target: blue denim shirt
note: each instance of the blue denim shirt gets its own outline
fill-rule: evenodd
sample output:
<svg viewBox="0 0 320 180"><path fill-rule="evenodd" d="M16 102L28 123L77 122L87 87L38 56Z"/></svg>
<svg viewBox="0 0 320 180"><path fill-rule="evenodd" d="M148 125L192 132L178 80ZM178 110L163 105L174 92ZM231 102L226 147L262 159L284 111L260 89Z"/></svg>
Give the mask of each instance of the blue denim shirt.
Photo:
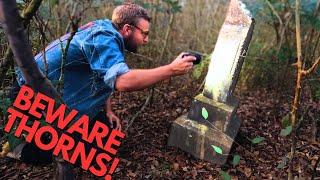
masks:
<svg viewBox="0 0 320 180"><path fill-rule="evenodd" d="M64 86L62 92L65 103L69 108L76 109L82 114L86 114L92 117L98 113L102 108L105 101L114 90L114 88L116 77L129 71L129 69L124 60L124 43L121 35L113 26L110 20L98 20L89 23L81 27L71 41L68 51L64 71ZM56 85L60 76L62 57L61 47L65 48L67 41L71 34L68 34L51 43L46 49L45 58L43 53L39 53L35 58L36 63L43 73L45 73L45 67L44 58L48 66L47 76L55 86ZM19 84L21 85L25 83L24 79L19 69L16 69L17 76Z"/></svg>

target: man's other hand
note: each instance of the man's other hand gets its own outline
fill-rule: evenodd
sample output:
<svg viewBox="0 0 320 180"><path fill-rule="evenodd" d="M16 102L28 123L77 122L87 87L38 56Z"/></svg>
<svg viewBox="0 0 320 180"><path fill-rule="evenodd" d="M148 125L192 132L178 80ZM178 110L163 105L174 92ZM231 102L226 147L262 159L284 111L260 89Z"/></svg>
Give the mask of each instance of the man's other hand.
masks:
<svg viewBox="0 0 320 180"><path fill-rule="evenodd" d="M119 118L111 111L110 111L106 113L106 115L110 124L110 128L113 128L119 131L121 131L122 125L121 127L121 122L120 118Z"/></svg>

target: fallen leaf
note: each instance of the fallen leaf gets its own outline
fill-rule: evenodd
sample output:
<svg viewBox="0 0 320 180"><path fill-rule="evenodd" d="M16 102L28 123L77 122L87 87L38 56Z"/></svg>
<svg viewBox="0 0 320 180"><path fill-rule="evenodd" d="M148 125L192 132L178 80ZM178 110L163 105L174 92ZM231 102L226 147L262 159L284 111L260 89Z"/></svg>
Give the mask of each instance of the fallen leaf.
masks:
<svg viewBox="0 0 320 180"><path fill-rule="evenodd" d="M215 152L219 154L222 154L222 149L221 148L217 146L211 145Z"/></svg>
<svg viewBox="0 0 320 180"><path fill-rule="evenodd" d="M231 176L226 172L224 171L220 171L220 175L223 180L231 180Z"/></svg>
<svg viewBox="0 0 320 180"><path fill-rule="evenodd" d="M153 160L152 163L155 167L158 167L159 166L159 162L157 160Z"/></svg>
<svg viewBox="0 0 320 180"><path fill-rule="evenodd" d="M196 178L197 175L197 171L195 170L193 170L192 169L191 174L193 178Z"/></svg>
<svg viewBox="0 0 320 180"><path fill-rule="evenodd" d="M289 135L292 131L292 126L290 126L292 125L288 126L284 129L281 130L280 135L284 137Z"/></svg>
<svg viewBox="0 0 320 180"><path fill-rule="evenodd" d="M233 158L233 163L232 161L233 166L235 166L239 164L240 160L241 159L239 155L235 155Z"/></svg>
<svg viewBox="0 0 320 180"><path fill-rule="evenodd" d="M252 141L253 144L258 144L266 139L263 137L257 136L259 137L254 138Z"/></svg>
<svg viewBox="0 0 320 180"><path fill-rule="evenodd" d="M173 165L172 166L174 171L177 171L179 168L179 164L177 163L173 163Z"/></svg>
<svg viewBox="0 0 320 180"><path fill-rule="evenodd" d="M129 169L128 174L130 177L136 177L136 174L134 173L130 170Z"/></svg>
<svg viewBox="0 0 320 180"><path fill-rule="evenodd" d="M245 167L244 172L246 176L246 177L250 177L252 173L252 172L251 168L246 168Z"/></svg>
<svg viewBox="0 0 320 180"><path fill-rule="evenodd" d="M208 110L207 112L206 108L202 107L202 117L207 120L208 116Z"/></svg>
<svg viewBox="0 0 320 180"><path fill-rule="evenodd" d="M183 167L182 170L186 172L188 171L188 168L187 167Z"/></svg>

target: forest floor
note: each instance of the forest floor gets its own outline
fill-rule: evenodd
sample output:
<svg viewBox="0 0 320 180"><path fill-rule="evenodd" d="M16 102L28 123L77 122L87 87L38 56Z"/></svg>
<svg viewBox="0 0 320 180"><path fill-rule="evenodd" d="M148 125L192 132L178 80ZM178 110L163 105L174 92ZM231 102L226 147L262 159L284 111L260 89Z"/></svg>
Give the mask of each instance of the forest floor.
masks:
<svg viewBox="0 0 320 180"><path fill-rule="evenodd" d="M236 90L235 95L240 101L237 113L242 121L239 132L226 164L222 166L215 165L195 158L188 154L176 148L167 146L167 142L172 122L181 115L186 113L194 96L199 93L194 87L199 87L199 84L188 83L182 79L163 86L156 86L152 101L136 119L129 128L117 154L121 162L113 175L113 179L215 179L220 177L221 171L225 171L234 179L283 179L287 177L288 166L280 167L283 160L289 154L291 142L289 138L280 136L283 118L290 111L291 97L287 95L280 97L275 91L259 90L252 91L244 90ZM320 102L311 101L307 96L303 96L301 113L303 117L298 130L298 138L296 158L294 159L295 177L310 179L313 175L316 179L320 179L320 166L318 162L320 157L320 133L314 142L312 132L314 126L311 121L320 117ZM28 165L12 159L5 158L0 160L0 180L5 179L52 179L54 171L53 164L38 166ZM148 90L139 92L125 93L115 93L112 103L114 111L126 122L131 119L134 114L141 109L148 94ZM76 170L77 179L94 179L95 177L88 172L83 171L78 168ZM239 164L235 166L231 165L233 155L239 155L241 159ZM258 144L254 144L250 141L258 135L266 139Z"/></svg>

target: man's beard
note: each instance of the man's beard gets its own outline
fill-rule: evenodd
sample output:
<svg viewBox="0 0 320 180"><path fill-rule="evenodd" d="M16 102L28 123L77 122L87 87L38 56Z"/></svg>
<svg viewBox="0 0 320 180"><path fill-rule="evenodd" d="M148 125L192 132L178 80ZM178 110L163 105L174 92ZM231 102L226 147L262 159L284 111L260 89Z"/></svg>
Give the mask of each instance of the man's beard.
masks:
<svg viewBox="0 0 320 180"><path fill-rule="evenodd" d="M132 37L132 36L127 37L129 38L124 39L124 41L125 49L130 52L137 53L138 47L136 43L134 41Z"/></svg>

